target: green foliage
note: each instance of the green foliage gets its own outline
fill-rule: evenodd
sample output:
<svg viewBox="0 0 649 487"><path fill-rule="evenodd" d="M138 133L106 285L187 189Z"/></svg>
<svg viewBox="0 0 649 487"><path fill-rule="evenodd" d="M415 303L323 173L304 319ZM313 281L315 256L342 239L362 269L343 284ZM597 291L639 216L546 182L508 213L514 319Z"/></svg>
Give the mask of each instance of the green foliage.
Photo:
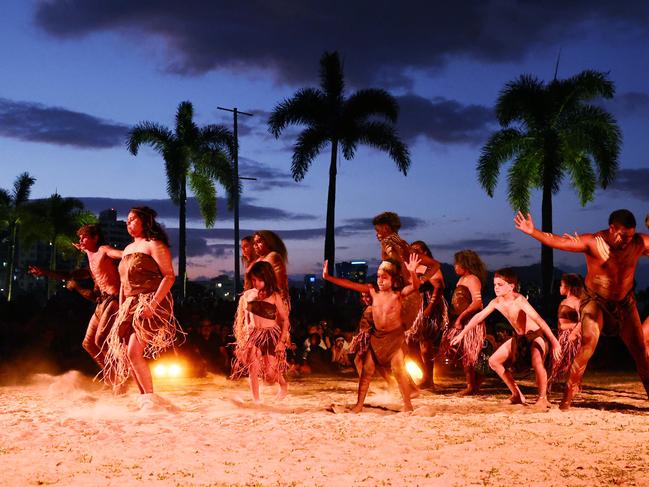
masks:
<svg viewBox="0 0 649 487"><path fill-rule="evenodd" d="M592 200L597 186L605 188L611 183L617 170L621 139L621 133L614 118L601 107L586 103L597 98L612 98L615 88L604 72L584 71L566 80L554 80L546 84L531 76L524 75L506 85L499 97L496 106L496 114L502 128L491 136L483 148L477 166L479 182L489 196L493 196L501 168L507 161L514 161L508 172L508 200L513 210L529 211L530 193L532 189L545 189L557 193L564 177L568 177L583 206Z"/></svg>

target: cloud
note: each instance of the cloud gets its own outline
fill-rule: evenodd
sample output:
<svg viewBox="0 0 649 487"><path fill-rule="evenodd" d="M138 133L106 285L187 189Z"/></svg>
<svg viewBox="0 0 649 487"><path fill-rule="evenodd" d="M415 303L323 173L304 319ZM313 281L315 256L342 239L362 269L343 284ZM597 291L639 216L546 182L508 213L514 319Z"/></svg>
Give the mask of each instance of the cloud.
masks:
<svg viewBox="0 0 649 487"><path fill-rule="evenodd" d="M458 240L432 244L430 249L434 252L439 250L456 251L464 249L471 249L481 255L510 255L515 250L513 241L499 237L489 238L461 239Z"/></svg>
<svg viewBox="0 0 649 487"><path fill-rule="evenodd" d="M409 142L420 136L422 136L441 143L466 143L477 144L485 141L496 122L495 114L492 108L480 105L464 105L457 101L438 97L431 99L412 94L396 97L401 108L397 126L400 135Z"/></svg>
<svg viewBox="0 0 649 487"><path fill-rule="evenodd" d="M251 159L245 158L240 158L239 163L239 173L240 177L253 177L257 180L249 182L243 180L244 190L248 188L253 189L253 187L255 192L260 191L265 191L277 188L294 188L304 184L295 182L288 171L281 170Z"/></svg>
<svg viewBox="0 0 649 487"><path fill-rule="evenodd" d="M612 112L618 118L630 116L649 116L649 94L640 92L628 92L620 95L616 95L612 100L600 100L597 104Z"/></svg>
<svg viewBox="0 0 649 487"><path fill-rule="evenodd" d="M617 176L613 184L608 189L617 192L619 196L626 197L631 196L643 201L649 201L649 168L641 168L637 169L622 169L618 171Z"/></svg>
<svg viewBox="0 0 649 487"><path fill-rule="evenodd" d="M117 199L101 197L79 197L87 209L96 213L111 208L117 211L119 218L125 217L133 206L148 206L155 209L160 219L171 219L178 218L178 207L169 199ZM304 221L317 219L317 216L301 213L288 212L278 208L262 206L251 203L251 199L243 197L240 203L240 218L255 220ZM217 202L217 222L231 221L233 217L232 212L228 210L226 198L218 197ZM187 217L188 221L202 222L202 218L198 204L195 198L187 198Z"/></svg>
<svg viewBox="0 0 649 487"><path fill-rule="evenodd" d="M113 31L123 34L134 44L154 36L164 48L167 70L186 75L195 75L214 70L228 69L233 71L261 69L272 71L280 80L299 83L316 78L319 58L323 51L338 49L344 55L346 76L353 82L377 82L387 86L406 86L410 84L408 69L439 70L452 58L462 57L487 62L510 62L522 59L535 48L581 38L589 34L604 35L608 38L628 36L631 31L645 37L649 13L647 2L599 2L577 1L515 2L499 0L478 0L459 2L380 2L364 0L323 4L314 0L295 2L219 2L160 0L156 2L117 0L110 2L90 2L86 0L69 0L64 2L41 1L36 7L35 24L51 35L63 39L76 39L96 32Z"/></svg>
<svg viewBox="0 0 649 487"><path fill-rule="evenodd" d="M84 113L72 111L59 107L52 107L30 102L14 101L4 98L0 98L0 136L30 141L72 146L84 148L109 148L123 145L129 126L104 120Z"/></svg>
<svg viewBox="0 0 649 487"><path fill-rule="evenodd" d="M372 222L373 217L366 218L350 218L344 220L344 225L336 227L336 230L342 229L346 230L359 229L356 231L362 231L364 230L373 232L374 230ZM422 226L428 223L424 220L416 217L404 216L399 216L401 223L401 231L414 229Z"/></svg>

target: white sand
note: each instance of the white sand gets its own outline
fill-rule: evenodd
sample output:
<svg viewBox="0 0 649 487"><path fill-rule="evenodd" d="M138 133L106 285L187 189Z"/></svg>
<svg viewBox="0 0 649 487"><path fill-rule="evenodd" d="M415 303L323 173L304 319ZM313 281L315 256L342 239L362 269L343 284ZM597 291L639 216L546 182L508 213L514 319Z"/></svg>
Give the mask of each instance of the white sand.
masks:
<svg viewBox="0 0 649 487"><path fill-rule="evenodd" d="M356 397L354 380L313 378L290 382L289 396L280 404L251 405L245 381L231 382L219 377L158 383L157 391L179 409L143 413L137 410L134 389L127 396L115 397L74 371L61 376L36 375L29 385L0 387L0 485L20 486L39 485L117 486L138 485L205 486L210 485L307 485L649 485L649 406L638 378L631 374L612 376L588 375L584 391L572 410L566 413L557 410L558 393L551 397L556 406L548 413L535 412L531 407L501 405L506 392L495 378L487 384L488 395L470 399L424 392L414 400L415 414L395 413L401 403L377 378L367 401L372 405L362 415L334 414L327 410L332 403L352 403ZM444 381L448 391L460 388L459 378ZM275 389L266 388L266 397L271 398Z"/></svg>

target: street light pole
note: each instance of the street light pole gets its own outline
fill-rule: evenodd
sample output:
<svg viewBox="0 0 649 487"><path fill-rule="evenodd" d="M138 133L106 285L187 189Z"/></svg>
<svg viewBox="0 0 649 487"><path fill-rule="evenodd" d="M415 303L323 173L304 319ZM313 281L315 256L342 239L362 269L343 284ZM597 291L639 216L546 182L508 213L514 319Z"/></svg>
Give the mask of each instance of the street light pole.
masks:
<svg viewBox="0 0 649 487"><path fill-rule="evenodd" d="M233 113L233 122L234 126L233 131L235 142L233 162L233 170L234 198L234 299L236 300L239 293L240 269L240 265L239 242L240 238L239 225L239 180L244 178L239 178L238 167L238 114L249 116L253 116L253 114L240 111L236 108L230 109L222 107L217 107L218 110L227 111Z"/></svg>

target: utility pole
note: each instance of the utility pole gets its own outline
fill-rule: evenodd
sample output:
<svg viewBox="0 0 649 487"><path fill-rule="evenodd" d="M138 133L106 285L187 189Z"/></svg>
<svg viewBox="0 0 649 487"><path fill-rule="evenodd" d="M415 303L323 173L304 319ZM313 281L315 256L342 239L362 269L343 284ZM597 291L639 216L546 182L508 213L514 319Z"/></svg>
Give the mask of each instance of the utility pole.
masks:
<svg viewBox="0 0 649 487"><path fill-rule="evenodd" d="M231 109L216 106L218 110L227 111L233 113L233 122L234 126L233 131L235 143L233 162L233 182L235 191L234 196L234 299L236 300L239 293L240 269L240 264L239 243L240 239L239 224L239 179L255 179L253 178L240 178L238 172L238 114L249 116L253 116L253 114L240 111L235 107Z"/></svg>

